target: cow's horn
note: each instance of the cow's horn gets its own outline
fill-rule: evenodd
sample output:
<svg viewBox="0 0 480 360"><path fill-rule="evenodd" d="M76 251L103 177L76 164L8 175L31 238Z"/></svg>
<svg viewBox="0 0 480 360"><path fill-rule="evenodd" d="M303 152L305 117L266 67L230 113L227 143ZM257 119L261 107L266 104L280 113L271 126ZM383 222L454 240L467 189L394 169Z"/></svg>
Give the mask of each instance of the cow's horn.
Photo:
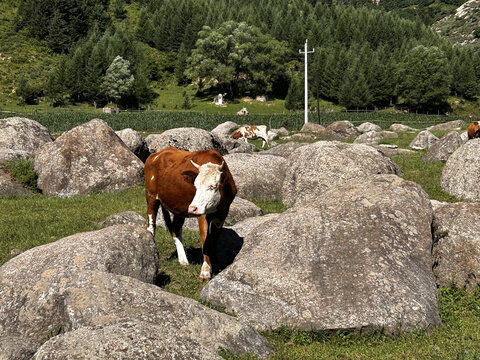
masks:
<svg viewBox="0 0 480 360"><path fill-rule="evenodd" d="M200 165L196 164L193 160L190 160L193 165L198 169L200 169Z"/></svg>

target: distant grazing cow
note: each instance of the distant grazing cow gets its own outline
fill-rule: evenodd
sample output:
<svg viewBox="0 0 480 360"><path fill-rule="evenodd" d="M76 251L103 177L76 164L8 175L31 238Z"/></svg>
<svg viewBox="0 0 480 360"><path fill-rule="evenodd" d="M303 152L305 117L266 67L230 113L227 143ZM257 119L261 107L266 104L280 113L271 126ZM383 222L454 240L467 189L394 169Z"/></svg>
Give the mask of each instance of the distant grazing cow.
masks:
<svg viewBox="0 0 480 360"><path fill-rule="evenodd" d="M263 125L257 126L242 126L231 135L231 138L236 139L243 138L248 143L247 139L252 139L254 140L258 138L262 139L262 148L264 148L265 144L269 145L269 138L267 134L267 126Z"/></svg>
<svg viewBox="0 0 480 360"><path fill-rule="evenodd" d="M237 192L233 178L222 156L217 151L209 150L190 152L171 147L150 155L146 161L144 170L148 220L148 230L155 235L156 218L159 207L161 207L166 226L175 241L179 263L185 266L189 264L182 242L182 227L186 217L197 217L202 242L203 262L201 270L200 280L210 280L212 267L210 259L210 252L227 215L231 204ZM174 215L172 220L169 213Z"/></svg>
<svg viewBox="0 0 480 360"><path fill-rule="evenodd" d="M469 140L470 139L477 138L480 138L480 130L479 123L477 122L472 122L468 127L467 131Z"/></svg>

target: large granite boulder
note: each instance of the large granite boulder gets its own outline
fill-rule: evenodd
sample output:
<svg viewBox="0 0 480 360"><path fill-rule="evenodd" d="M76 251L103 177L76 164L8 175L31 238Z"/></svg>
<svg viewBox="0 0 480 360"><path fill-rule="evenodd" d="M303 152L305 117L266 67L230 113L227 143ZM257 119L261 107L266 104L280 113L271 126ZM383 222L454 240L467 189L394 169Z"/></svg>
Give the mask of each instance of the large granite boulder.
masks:
<svg viewBox="0 0 480 360"><path fill-rule="evenodd" d="M327 139L336 140L354 139L360 135L360 131L349 121L337 121L327 126L324 131L322 136Z"/></svg>
<svg viewBox="0 0 480 360"><path fill-rule="evenodd" d="M238 153L224 155L225 160L229 167L236 185L238 192L238 196L243 198L265 200L281 199L282 185L287 165L287 160L280 156Z"/></svg>
<svg viewBox="0 0 480 360"><path fill-rule="evenodd" d="M475 288L480 281L480 223L478 220L480 216L480 203L442 203L434 209L434 214L432 226L434 237L434 242L433 253L435 260L434 272L439 286L450 286L453 284L460 288L465 286L470 289Z"/></svg>
<svg viewBox="0 0 480 360"><path fill-rule="evenodd" d="M378 132L382 131L381 127L378 125L369 122L365 122L360 125L356 128L362 133L366 133L372 131Z"/></svg>
<svg viewBox="0 0 480 360"><path fill-rule="evenodd" d="M153 283L156 278L158 263L158 251L151 235L146 229L133 226L115 226L96 231L76 234L46 245L33 248L20 254L0 267L0 338L7 335L14 336L20 334L38 347L63 326L62 313L66 308L60 307L56 297L61 295L54 291L56 285L52 279L58 274L73 274L86 269L121 274L147 282Z"/></svg>
<svg viewBox="0 0 480 360"><path fill-rule="evenodd" d="M281 156L285 158L289 158L296 149L300 147L308 145L308 143L292 141L290 141L271 148L267 150L260 152L259 153L259 154L270 155L274 155Z"/></svg>
<svg viewBox="0 0 480 360"><path fill-rule="evenodd" d="M431 230L432 212L428 196L419 185L402 179L394 175L377 175L366 178L357 178L332 189L308 204L292 208L265 221L243 237L244 244L234 263L215 277L202 289L201 298L236 314L238 319L247 321L257 329L268 330L284 326L302 330L381 329L389 333L432 328L440 323L437 304L435 279L432 271L433 261L431 254L432 240Z"/></svg>
<svg viewBox="0 0 480 360"><path fill-rule="evenodd" d="M395 123L396 124L392 124L389 129L392 131L397 132L416 132L419 130L403 124Z"/></svg>
<svg viewBox="0 0 480 360"><path fill-rule="evenodd" d="M223 145L223 146L227 151L229 153L252 153L257 151L257 149L255 145L251 143L247 142L246 142L242 139L233 139L229 137L222 136L218 136L219 141L221 141Z"/></svg>
<svg viewBox="0 0 480 360"><path fill-rule="evenodd" d="M94 119L89 122L79 126L63 134L52 143L47 144L36 152L34 164L35 169L38 174L38 187L47 195L67 197L87 194L93 192L111 192L135 186L143 182L143 162L135 156L125 144L105 122L99 119Z"/></svg>
<svg viewBox="0 0 480 360"><path fill-rule="evenodd" d="M458 132L452 131L441 138L437 141L430 147L422 158L425 161L432 162L447 161L450 156L461 146L465 143Z"/></svg>
<svg viewBox="0 0 480 360"><path fill-rule="evenodd" d="M128 128L116 132L116 133L132 152L144 163L150 154L147 144L144 138L136 131L130 128Z"/></svg>
<svg viewBox="0 0 480 360"><path fill-rule="evenodd" d="M145 137L145 141L147 145L148 149L150 149L152 143L156 140L162 135L160 134L150 134Z"/></svg>
<svg viewBox="0 0 480 360"><path fill-rule="evenodd" d="M117 225L134 225L138 226L145 227L147 223L145 218L136 212L134 211L124 211L124 212L113 214L107 217L101 224L101 226L105 227Z"/></svg>
<svg viewBox="0 0 480 360"><path fill-rule="evenodd" d="M379 143L383 138L382 132L378 132L371 130L372 131L364 132L355 139L354 142L356 144L376 145L380 144Z"/></svg>
<svg viewBox="0 0 480 360"><path fill-rule="evenodd" d="M409 145L409 147L415 150L422 150L427 149L433 145L438 139L438 138L429 131L428 130L424 130L420 132L419 132L415 138L413 139Z"/></svg>
<svg viewBox="0 0 480 360"><path fill-rule="evenodd" d="M462 120L455 120L451 121L439 124L433 126L427 127L427 130L431 131L435 131L439 130L443 131L448 130L460 130L463 125L464 125L464 121Z"/></svg>
<svg viewBox="0 0 480 360"><path fill-rule="evenodd" d="M84 327L57 336L44 343L36 353L32 360L48 360L83 359L107 360L118 359L196 359L200 360L213 359L223 359L216 352L204 346L192 337L175 331L167 327L142 321L130 321L126 320L115 324Z"/></svg>
<svg viewBox="0 0 480 360"><path fill-rule="evenodd" d="M220 137L228 137L232 134L233 130L239 127L240 126L236 123L231 121L227 121L215 127L211 132L212 133Z"/></svg>
<svg viewBox="0 0 480 360"><path fill-rule="evenodd" d="M36 121L20 117L12 117L8 118L0 119L0 164L13 160L21 158L33 158L36 150L53 141L53 139L47 128Z"/></svg>
<svg viewBox="0 0 480 360"><path fill-rule="evenodd" d="M472 139L456 150L448 159L443 169L440 183L443 190L452 195L468 200L480 201L480 190L478 174L480 173L480 139Z"/></svg>
<svg viewBox="0 0 480 360"><path fill-rule="evenodd" d="M301 130L299 131L304 132L313 132L322 133L325 129L325 127L317 123L309 122L305 124L304 124Z"/></svg>
<svg viewBox="0 0 480 360"><path fill-rule="evenodd" d="M282 190L284 204L291 205L308 202L321 197L327 190L337 187L350 179L378 174L400 174L400 170L394 162L373 147L361 144L349 144L336 141L319 141L319 142L296 149L290 157Z"/></svg>
<svg viewBox="0 0 480 360"><path fill-rule="evenodd" d="M165 331L179 338L186 337L199 343L210 352L216 352L219 347L234 352L251 352L264 357L272 352L265 339L249 326L228 315L212 310L193 300L166 292L157 286L143 282L133 278L94 270L70 271L62 271L58 269L51 269L40 274L36 279L27 285L22 283L6 292L1 292L2 296L1 301L8 304L16 304L18 312L2 312L0 316L9 320L8 327L4 320L0 322L0 332L10 332L16 330L36 341L37 348L49 340L53 335L80 330L89 338L106 336L97 331L99 326L111 327L108 333L118 332L120 337L125 328L125 322L147 322L155 327L163 327ZM63 338L59 337L51 342L75 343L75 334ZM56 351L55 344L49 343L45 344L46 349L41 349L40 355L47 356L49 350ZM127 342L139 339L131 333L130 340L123 339ZM93 351L98 344L94 341L88 351ZM148 347L154 340L149 339L143 345ZM147 329L139 327L139 333L144 333ZM26 327L20 329L19 321ZM176 341L171 347L180 345ZM63 348L61 343L58 352ZM87 335L88 330L94 331ZM25 326L28 320L30 326Z"/></svg>
<svg viewBox="0 0 480 360"><path fill-rule="evenodd" d="M152 141L149 145L149 152L154 153L168 147L175 147L182 150L191 151L205 150L210 149L215 150L222 154L226 154L227 150L218 136L199 128L176 128L165 131Z"/></svg>

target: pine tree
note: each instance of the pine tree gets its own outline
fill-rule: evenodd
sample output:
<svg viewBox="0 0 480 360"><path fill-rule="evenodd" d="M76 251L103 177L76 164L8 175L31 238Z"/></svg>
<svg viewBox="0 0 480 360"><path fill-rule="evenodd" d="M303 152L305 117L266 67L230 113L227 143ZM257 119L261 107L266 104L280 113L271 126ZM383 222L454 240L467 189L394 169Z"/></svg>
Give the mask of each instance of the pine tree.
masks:
<svg viewBox="0 0 480 360"><path fill-rule="evenodd" d="M399 92L403 99L403 103L414 109L425 111L433 111L445 106L447 98L450 93L451 74L446 57L438 47L427 47L419 45L408 52L406 57L403 62L399 66L399 75L398 77L401 81L399 85Z"/></svg>
<svg viewBox="0 0 480 360"><path fill-rule="evenodd" d="M297 110L301 109L304 105L304 95L301 81L297 75L292 75L286 98L285 99L285 107L290 110Z"/></svg>

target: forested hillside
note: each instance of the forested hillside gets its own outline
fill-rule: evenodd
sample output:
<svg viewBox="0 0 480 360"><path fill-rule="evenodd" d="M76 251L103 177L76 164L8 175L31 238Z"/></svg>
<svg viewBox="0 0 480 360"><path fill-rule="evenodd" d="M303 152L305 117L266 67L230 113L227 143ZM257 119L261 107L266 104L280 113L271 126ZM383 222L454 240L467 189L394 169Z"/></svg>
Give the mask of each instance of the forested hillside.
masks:
<svg viewBox="0 0 480 360"><path fill-rule="evenodd" d="M195 87L198 95L225 93L231 99L247 96L268 95L275 98L284 98L287 109L301 109L303 102L303 57L298 53L307 38L315 53L310 56L310 93L312 108L316 97L347 108L370 108L392 106L420 111L449 111L447 100L451 95L473 101L479 95L480 55L467 48L455 47L426 26L463 2L459 0L439 1L341 1L276 0L253 1L211 0L100 0L5 0L2 6L6 11L0 21L1 31L13 36L28 35L46 49L47 58L53 59L48 71L13 73L17 100L29 103L46 101L54 105L73 103L104 104L110 101L124 107L141 107L151 103L164 86L174 81L179 85ZM0 51L13 62L22 54L9 55L10 49L2 47ZM413 8L421 9L413 17Z"/></svg>

